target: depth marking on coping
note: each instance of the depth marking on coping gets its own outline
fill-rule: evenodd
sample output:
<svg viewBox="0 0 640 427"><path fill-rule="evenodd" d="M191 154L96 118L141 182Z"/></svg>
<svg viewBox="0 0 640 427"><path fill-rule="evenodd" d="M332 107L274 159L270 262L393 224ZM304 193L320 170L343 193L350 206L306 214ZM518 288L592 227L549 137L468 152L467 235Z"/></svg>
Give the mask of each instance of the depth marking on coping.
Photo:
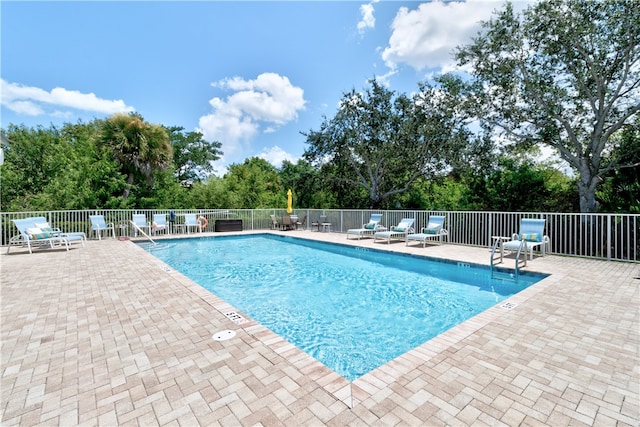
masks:
<svg viewBox="0 0 640 427"><path fill-rule="evenodd" d="M516 307L519 304L511 302L507 302L503 304L502 303L501 307L506 310L510 310Z"/></svg>
<svg viewBox="0 0 640 427"><path fill-rule="evenodd" d="M238 325L247 322L247 321L244 317L239 314L235 312L232 311L224 314L226 317L234 323Z"/></svg>

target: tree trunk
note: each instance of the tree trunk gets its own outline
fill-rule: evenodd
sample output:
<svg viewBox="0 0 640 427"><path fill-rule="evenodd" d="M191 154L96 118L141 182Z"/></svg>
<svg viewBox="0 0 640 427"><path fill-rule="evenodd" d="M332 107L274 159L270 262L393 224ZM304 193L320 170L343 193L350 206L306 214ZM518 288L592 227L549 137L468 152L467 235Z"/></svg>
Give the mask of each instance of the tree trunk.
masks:
<svg viewBox="0 0 640 427"><path fill-rule="evenodd" d="M130 191L133 184L135 178L133 173L129 173L127 180L127 184L125 187L123 194L123 200L127 200L130 194Z"/></svg>
<svg viewBox="0 0 640 427"><path fill-rule="evenodd" d="M596 188L600 178L596 176L592 176L591 172L588 170L580 170L580 177L577 184L578 188L580 207L581 213L596 213L598 210L598 204L595 197Z"/></svg>

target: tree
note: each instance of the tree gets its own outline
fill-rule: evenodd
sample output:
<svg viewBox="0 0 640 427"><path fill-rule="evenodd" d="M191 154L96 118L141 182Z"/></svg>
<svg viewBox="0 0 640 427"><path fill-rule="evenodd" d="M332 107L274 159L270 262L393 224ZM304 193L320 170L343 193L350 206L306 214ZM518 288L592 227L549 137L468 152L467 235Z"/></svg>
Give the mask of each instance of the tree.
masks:
<svg viewBox="0 0 640 427"><path fill-rule="evenodd" d="M183 127L174 126L166 128L169 136L173 152L173 160L176 178L182 185L189 186L195 182L200 181L210 175L214 170L212 162L218 160L223 153L220 149L222 144L216 141L212 142L208 142L203 139L203 135L199 132L189 132L185 133Z"/></svg>
<svg viewBox="0 0 640 427"><path fill-rule="evenodd" d="M293 205L295 209L304 208L317 207L321 205L314 203L314 195L318 192L322 190L321 182L321 178L318 171L312 167L309 163L301 158L295 165L289 161L285 160L280 169L279 173L284 189L292 189L293 193Z"/></svg>
<svg viewBox="0 0 640 427"><path fill-rule="evenodd" d="M611 171L606 177L598 195L604 209L610 212L640 213L640 116L636 116L635 122L626 126L612 138L615 146L610 155L617 157L616 163L630 166Z"/></svg>
<svg viewBox="0 0 640 427"><path fill-rule="evenodd" d="M311 131L305 135L309 146L304 155L312 164L321 165L328 173L327 179L333 181L333 185L347 188L337 188L336 193L343 198L359 186L367 191L370 208L379 208L385 199L407 191L419 177L428 176L442 169L444 160L450 149L458 123L448 109L441 109L436 88L423 85L421 92L412 99L389 90L374 79L369 82L371 86L363 94L353 90L344 94L334 119L324 119L319 131Z"/></svg>
<svg viewBox="0 0 640 427"><path fill-rule="evenodd" d="M515 14L509 2L490 21L483 23L483 29L470 45L459 47L456 55L460 65L472 67L473 103L479 107L475 113L489 129L496 131L508 141L528 145L549 145L580 175L577 183L581 212L596 212L598 207L595 196L597 186L606 174L621 166L613 157L604 159L611 148L611 136L640 111L640 9L637 2L629 0L596 1L576 0L542 0L519 14Z"/></svg>
<svg viewBox="0 0 640 427"><path fill-rule="evenodd" d="M276 168L265 160L257 157L247 158L242 164L233 164L229 166L229 172L224 176L225 186L230 198L228 208L268 208L279 207L286 208L286 190L282 185L280 177Z"/></svg>
<svg viewBox="0 0 640 427"><path fill-rule="evenodd" d="M154 172L158 170L165 170L172 162L172 152L168 134L165 128L145 122L140 115L132 113L130 114L116 114L105 120L100 127L98 138L100 145L107 148L121 167L123 172L127 177L127 184L122 196L125 201L129 196L137 177L144 177L148 186L153 183Z"/></svg>
<svg viewBox="0 0 640 427"><path fill-rule="evenodd" d="M5 151L5 161L2 167L2 205L5 210L11 210L50 209L50 198L43 194L44 189L49 185L57 174L65 166L64 157L58 153L65 148L61 140L60 131L54 127L47 129L40 126L36 128L28 128L23 125L19 126L10 125L6 132L6 137L9 143Z"/></svg>

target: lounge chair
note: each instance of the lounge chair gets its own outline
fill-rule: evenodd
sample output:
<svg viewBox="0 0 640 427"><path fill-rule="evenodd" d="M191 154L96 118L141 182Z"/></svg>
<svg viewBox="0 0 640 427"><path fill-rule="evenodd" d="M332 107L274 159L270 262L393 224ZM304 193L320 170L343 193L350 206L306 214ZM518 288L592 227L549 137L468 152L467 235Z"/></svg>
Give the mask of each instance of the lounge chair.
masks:
<svg viewBox="0 0 640 427"><path fill-rule="evenodd" d="M429 219L427 226L422 228L420 233L408 234L406 240L406 245L408 246L410 241L414 241L421 242L424 249L427 241L433 240L437 239L441 245L444 237L448 237L448 231L442 227L444 227L445 216L437 216L431 215Z"/></svg>
<svg viewBox="0 0 640 427"><path fill-rule="evenodd" d="M46 247L53 248L57 245L64 245L67 251L69 250L69 245L71 241L79 241L84 245L84 241L83 237L79 235L67 236L63 237L60 233L51 228L43 230L43 229L35 226L36 217L14 220L13 221L20 234L10 239L7 249L8 254L12 246L18 245L27 246L29 253L32 253L33 247L42 248ZM39 216L38 221L44 218Z"/></svg>
<svg viewBox="0 0 640 427"><path fill-rule="evenodd" d="M502 242L502 248L506 250L524 252L526 263L526 252L530 251L530 259L533 260L533 249L539 246L541 247L542 256L545 256L546 249L550 249L550 240L548 236L544 235L545 219L539 219L523 218L520 223L520 230L518 234L513 234L512 239L513 240Z"/></svg>
<svg viewBox="0 0 640 427"><path fill-rule="evenodd" d="M163 232L166 234L170 234L170 230L169 225L167 221L167 214L153 214L153 219L151 227L152 233L156 234L159 232Z"/></svg>
<svg viewBox="0 0 640 427"><path fill-rule="evenodd" d="M103 215L90 215L91 226L92 230L99 240L101 239L102 232L110 230L114 239L116 238L115 233L115 228L113 223L106 223Z"/></svg>
<svg viewBox="0 0 640 427"><path fill-rule="evenodd" d="M406 239L407 235L412 234L414 231L413 227L414 219L412 218L404 218L399 222L397 226L393 226L390 230L380 231L374 233L374 242L378 239L386 239L388 244L390 243L391 239Z"/></svg>
<svg viewBox="0 0 640 427"><path fill-rule="evenodd" d="M58 228L55 228L51 226L45 217L33 217L35 227L50 233L55 236L66 237L70 238L69 242L80 242L84 247L84 243L86 240L86 233L82 232L65 232Z"/></svg>
<svg viewBox="0 0 640 427"><path fill-rule="evenodd" d="M371 214L369 222L365 224L360 228L350 229L347 230L347 239L349 239L349 235L356 235L359 241L363 237L373 236L375 232L381 231L385 231L387 228L380 224L382 218L382 214Z"/></svg>

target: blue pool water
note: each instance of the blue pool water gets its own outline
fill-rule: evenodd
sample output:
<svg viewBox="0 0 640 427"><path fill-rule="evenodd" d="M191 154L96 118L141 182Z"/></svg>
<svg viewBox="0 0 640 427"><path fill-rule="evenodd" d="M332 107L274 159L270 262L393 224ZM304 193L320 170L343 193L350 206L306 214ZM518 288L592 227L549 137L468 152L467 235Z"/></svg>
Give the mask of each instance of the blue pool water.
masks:
<svg viewBox="0 0 640 427"><path fill-rule="evenodd" d="M546 276L525 274L520 276L518 281L491 279L489 269L462 263L439 262L408 255L396 255L388 252L265 234L250 236L226 236L205 238L165 240L156 246L142 245L152 254L247 315L281 336L341 375L351 381L380 366L531 285Z"/></svg>

